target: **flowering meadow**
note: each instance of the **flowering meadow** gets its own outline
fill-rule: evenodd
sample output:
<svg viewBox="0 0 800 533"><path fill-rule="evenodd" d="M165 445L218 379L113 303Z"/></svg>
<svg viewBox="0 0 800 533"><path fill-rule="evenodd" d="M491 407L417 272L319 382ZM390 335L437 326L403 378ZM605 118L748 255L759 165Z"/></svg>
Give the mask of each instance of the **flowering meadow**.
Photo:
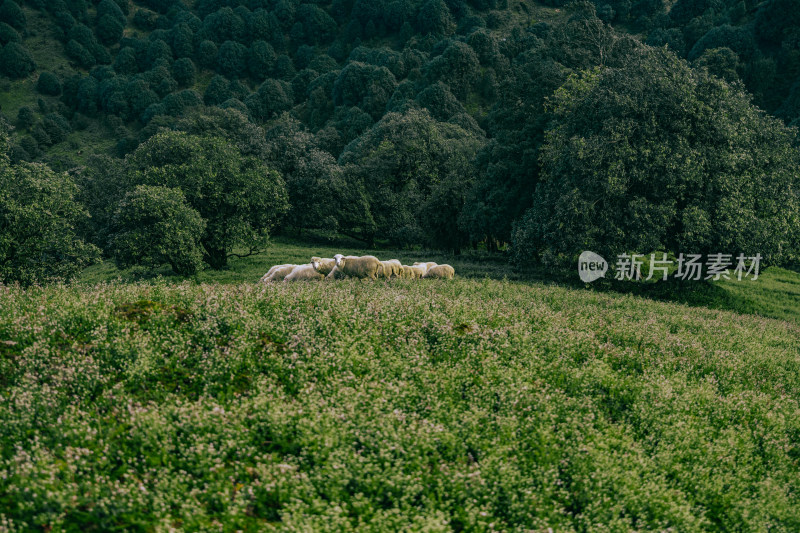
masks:
<svg viewBox="0 0 800 533"><path fill-rule="evenodd" d="M511 281L460 279L452 280L286 284L109 283L25 289L0 287L0 531L549 531L746 531L797 532L800 524L800 326L790 322L651 301L642 298Z"/></svg>

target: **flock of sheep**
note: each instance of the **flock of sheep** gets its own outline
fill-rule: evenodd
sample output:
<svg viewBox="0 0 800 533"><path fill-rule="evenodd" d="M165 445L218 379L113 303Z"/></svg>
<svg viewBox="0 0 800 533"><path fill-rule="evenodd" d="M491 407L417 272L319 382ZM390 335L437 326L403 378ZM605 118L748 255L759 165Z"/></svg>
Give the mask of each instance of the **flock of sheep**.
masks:
<svg viewBox="0 0 800 533"><path fill-rule="evenodd" d="M281 281L285 282L307 280L338 279L350 277L359 279L398 278L418 279L422 278L453 279L455 273L452 266L445 264L439 265L434 262L416 262L412 265L402 265L398 259L382 261L373 256L345 256L337 254L332 258L312 257L310 263L298 265L293 264L275 265L261 278L260 282L264 283Z"/></svg>

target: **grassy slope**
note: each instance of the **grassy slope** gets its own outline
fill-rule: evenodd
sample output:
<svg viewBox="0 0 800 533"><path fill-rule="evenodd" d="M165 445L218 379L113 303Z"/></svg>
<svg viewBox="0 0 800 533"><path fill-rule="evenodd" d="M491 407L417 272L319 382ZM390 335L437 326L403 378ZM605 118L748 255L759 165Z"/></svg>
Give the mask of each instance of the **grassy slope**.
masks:
<svg viewBox="0 0 800 533"><path fill-rule="evenodd" d="M273 264L294 263L308 263L311 256L331 257L336 253L360 255L373 254L383 259L398 258L406 265L416 261L429 260L452 264L460 277L481 279L485 278L561 284L568 287L581 287L577 275L565 278L557 277L545 270L522 273L512 270L502 257L488 255L482 252L467 253L461 256L446 255L439 252L380 250L364 249L354 242L344 242L338 245L322 239L313 244L290 238L277 238L270 249L265 253L245 258L232 258L228 269L221 271L206 270L192 280L201 283L239 283L256 282ZM710 284L675 283L670 285L635 286L629 282L623 283L598 282L585 288L591 292L633 293L647 298L682 303L691 306L730 310L742 313L787 320L800 325L800 273L778 268L769 268L755 281L726 281ZM79 281L89 284L112 280L133 281L158 275L175 282L183 280L167 269L145 273L134 270L120 271L110 261L87 268Z"/></svg>
<svg viewBox="0 0 800 533"><path fill-rule="evenodd" d="M553 530L560 531L734 531L798 531L797 473L800 454L800 328L792 323L618 295L520 282L462 278L451 282L421 281L254 284L137 283L0 291L0 338L16 341L0 345L0 508L10 522L92 530L177 527L189 530L253 530L270 527L298 531L448 531ZM281 260L304 252L287 246Z"/></svg>

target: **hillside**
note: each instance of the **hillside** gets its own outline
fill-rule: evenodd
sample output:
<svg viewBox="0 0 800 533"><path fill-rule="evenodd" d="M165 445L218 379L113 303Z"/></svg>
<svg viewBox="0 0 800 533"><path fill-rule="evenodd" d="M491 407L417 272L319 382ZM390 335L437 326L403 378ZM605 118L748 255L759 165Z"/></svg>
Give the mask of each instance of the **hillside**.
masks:
<svg viewBox="0 0 800 533"><path fill-rule="evenodd" d="M798 529L796 481L800 411L800 331L795 323L539 284L461 278L452 282L412 281L258 285L250 284L133 283L1 290L0 338L13 340L0 343L0 522L11 530L41 528L54 531L126 529L329 531L547 531L714 531Z"/></svg>

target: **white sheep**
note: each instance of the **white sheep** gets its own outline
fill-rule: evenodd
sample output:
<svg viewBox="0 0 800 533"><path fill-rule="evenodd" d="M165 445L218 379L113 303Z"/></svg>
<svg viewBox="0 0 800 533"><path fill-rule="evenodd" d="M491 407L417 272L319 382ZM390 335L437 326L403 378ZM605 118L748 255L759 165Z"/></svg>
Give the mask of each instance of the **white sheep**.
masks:
<svg viewBox="0 0 800 533"><path fill-rule="evenodd" d="M311 262L315 269L324 276L326 276L335 268L336 264L334 259L330 258L326 258L312 257Z"/></svg>
<svg viewBox="0 0 800 533"><path fill-rule="evenodd" d="M259 283L266 283L274 281L280 281L284 279L292 270L292 269L298 265L292 264L285 264L281 265L276 265L270 268L270 270L260 279Z"/></svg>
<svg viewBox="0 0 800 533"><path fill-rule="evenodd" d="M401 277L409 279L417 279L422 278L425 274L427 270L424 265L402 265L401 270Z"/></svg>
<svg viewBox="0 0 800 533"><path fill-rule="evenodd" d="M354 277L362 279L376 279L382 272L383 267L380 261L375 256L344 256L341 254L336 254L334 257L336 265L339 269L346 277Z"/></svg>
<svg viewBox="0 0 800 533"><path fill-rule="evenodd" d="M298 265L282 280L285 282L319 280L323 280L325 276L318 272L311 263L308 264Z"/></svg>
<svg viewBox="0 0 800 533"><path fill-rule="evenodd" d="M414 261L413 266L421 267L424 268L425 272L431 268L437 266L437 263L433 262L415 262Z"/></svg>
<svg viewBox="0 0 800 533"><path fill-rule="evenodd" d="M428 270L423 277L425 279L437 278L438 279L453 279L454 275L454 269L451 265L443 264L441 265L437 265L429 269Z"/></svg>
<svg viewBox="0 0 800 533"><path fill-rule="evenodd" d="M383 271L378 271L380 276L389 279L393 278L400 277L400 270L402 266L399 260L395 259L385 261L380 261L383 267Z"/></svg>

